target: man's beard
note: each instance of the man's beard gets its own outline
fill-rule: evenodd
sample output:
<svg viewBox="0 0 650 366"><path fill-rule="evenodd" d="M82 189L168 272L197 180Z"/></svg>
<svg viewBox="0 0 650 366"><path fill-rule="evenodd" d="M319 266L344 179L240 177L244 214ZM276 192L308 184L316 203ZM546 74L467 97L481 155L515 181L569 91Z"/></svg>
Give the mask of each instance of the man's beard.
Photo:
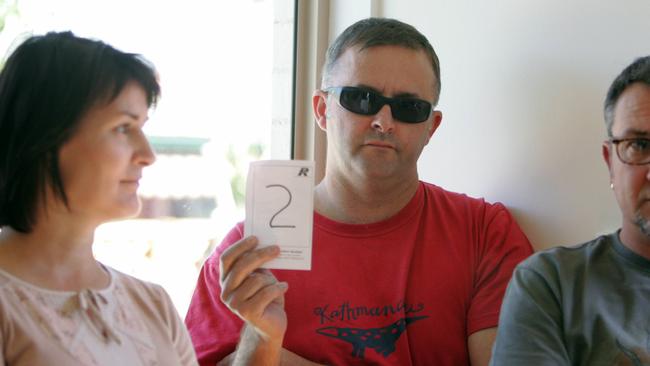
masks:
<svg viewBox="0 0 650 366"><path fill-rule="evenodd" d="M649 220L645 217L641 215L641 213L637 211L635 214L634 222L635 224L645 236L650 238L650 220Z"/></svg>

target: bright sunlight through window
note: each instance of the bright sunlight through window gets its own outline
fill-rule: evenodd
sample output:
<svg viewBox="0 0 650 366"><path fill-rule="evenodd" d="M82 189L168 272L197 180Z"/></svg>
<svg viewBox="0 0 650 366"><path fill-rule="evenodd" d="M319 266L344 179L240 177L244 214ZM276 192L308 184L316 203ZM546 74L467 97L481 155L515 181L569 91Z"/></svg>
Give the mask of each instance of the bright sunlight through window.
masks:
<svg viewBox="0 0 650 366"><path fill-rule="evenodd" d="M121 50L141 54L154 64L160 75L162 98L157 107L151 111L145 130L157 155L156 163L145 170L140 189L144 209L138 218L105 224L96 231L94 249L96 257L102 262L131 275L160 284L168 291L180 314L184 316L202 263L233 225L244 219L243 202L248 164L251 160L274 158L287 159L291 158L291 97L293 57L294 0L253 0L219 1L187 0L180 2L145 0L82 1L74 0L0 0L0 48L4 57L28 35L69 30L80 36L100 39Z"/></svg>

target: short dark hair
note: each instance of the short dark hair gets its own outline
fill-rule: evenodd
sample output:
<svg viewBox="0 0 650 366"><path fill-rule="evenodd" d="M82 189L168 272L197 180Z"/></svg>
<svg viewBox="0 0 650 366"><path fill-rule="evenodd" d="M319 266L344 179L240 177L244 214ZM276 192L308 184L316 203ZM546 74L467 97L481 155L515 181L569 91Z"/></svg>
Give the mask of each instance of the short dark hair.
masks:
<svg viewBox="0 0 650 366"><path fill-rule="evenodd" d="M619 98L622 94L631 84L640 82L650 86L650 56L647 56L638 58L621 72L615 79L608 90L604 103L604 115L608 136L612 137L612 128L614 121L614 112L615 106Z"/></svg>
<svg viewBox="0 0 650 366"><path fill-rule="evenodd" d="M49 186L54 195L67 205L67 199L59 169L58 155L61 147L75 132L80 120L89 109L102 103L108 104L117 97L128 82L135 81L143 88L146 94L148 106L154 105L161 94L155 69L148 61L136 54L124 53L101 41L78 37L70 32L51 32L44 35L30 37L16 48L5 64L0 74L0 227L9 226L21 232L30 232L34 225L39 204L44 202L45 194Z"/></svg>
<svg viewBox="0 0 650 366"><path fill-rule="evenodd" d="M441 90L440 69L439 60L433 48L425 36L412 26L395 19L385 18L367 18L352 24L339 35L328 49L323 70L322 84L329 87L328 80L335 64L339 58L347 49L357 46L362 50L373 47L387 45L400 46L415 50L424 50L431 62L435 77L434 92L435 96L434 105L438 102Z"/></svg>

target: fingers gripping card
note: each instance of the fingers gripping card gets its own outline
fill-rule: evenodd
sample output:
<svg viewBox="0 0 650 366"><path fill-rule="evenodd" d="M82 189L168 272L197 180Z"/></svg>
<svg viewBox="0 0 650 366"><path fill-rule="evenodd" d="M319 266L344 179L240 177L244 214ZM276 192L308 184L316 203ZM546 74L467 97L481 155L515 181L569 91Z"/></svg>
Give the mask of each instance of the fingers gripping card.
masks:
<svg viewBox="0 0 650 366"><path fill-rule="evenodd" d="M279 257L265 264L263 268L280 269L311 270L311 262L313 211L314 167L313 161L291 160L268 160L252 162L250 166L247 179L246 204L245 236L254 235L258 238L260 247L271 245L279 245L281 253Z"/></svg>

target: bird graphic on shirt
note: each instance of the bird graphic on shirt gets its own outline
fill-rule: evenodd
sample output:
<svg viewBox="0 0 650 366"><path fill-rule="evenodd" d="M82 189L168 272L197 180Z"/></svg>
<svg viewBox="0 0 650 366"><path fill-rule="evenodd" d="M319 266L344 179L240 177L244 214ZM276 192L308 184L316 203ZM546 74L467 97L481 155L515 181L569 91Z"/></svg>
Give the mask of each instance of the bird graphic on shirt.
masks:
<svg viewBox="0 0 650 366"><path fill-rule="evenodd" d="M416 321L427 318L429 316L421 316L417 317L408 317L400 319L386 327L365 329L355 328L323 327L316 330L318 334L342 340L352 344L353 347L352 356L362 358L364 357L366 347L373 349L385 358L395 351L395 344L408 325Z"/></svg>

